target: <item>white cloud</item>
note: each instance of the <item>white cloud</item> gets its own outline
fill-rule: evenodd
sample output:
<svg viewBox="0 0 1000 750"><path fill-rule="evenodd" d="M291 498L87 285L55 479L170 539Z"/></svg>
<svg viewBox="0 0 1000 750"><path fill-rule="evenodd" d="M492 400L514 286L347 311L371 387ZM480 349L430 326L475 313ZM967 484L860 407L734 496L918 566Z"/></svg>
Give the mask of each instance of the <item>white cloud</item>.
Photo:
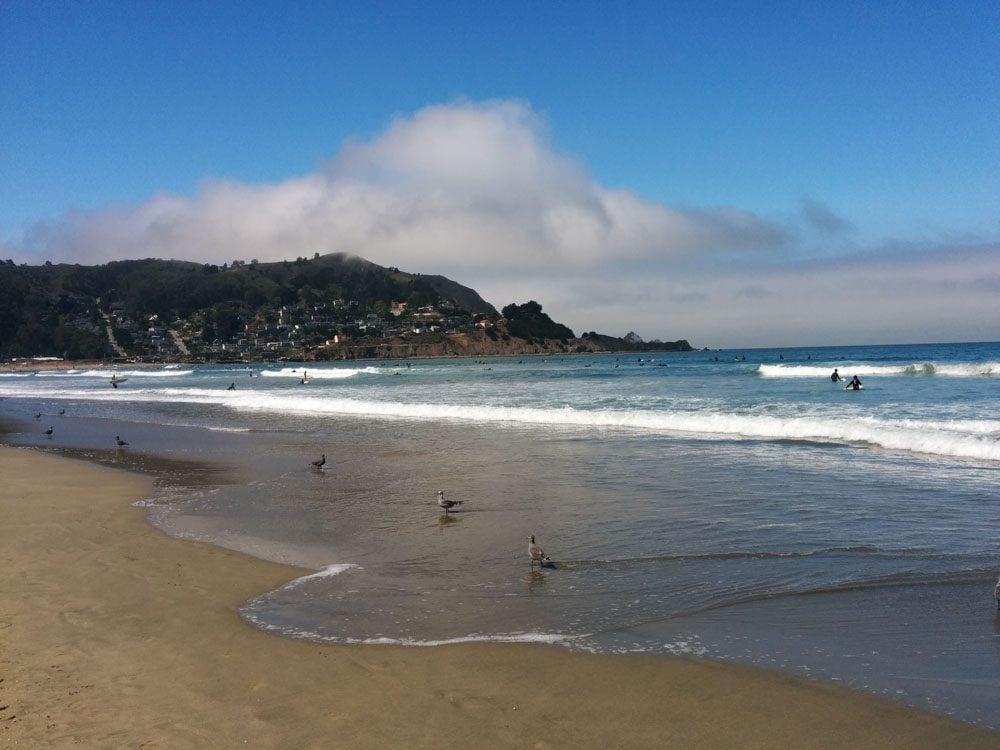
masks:
<svg viewBox="0 0 1000 750"><path fill-rule="evenodd" d="M645 338L687 338L697 345L848 343L994 338L1000 322L994 300L1000 265L996 247L966 250L960 259L948 248L920 254L904 246L836 260L836 248L823 247L824 261L807 262L797 230L831 241L853 227L818 200L804 200L796 227L779 224L737 207L679 207L648 200L626 189L607 189L591 177L580 160L552 148L543 119L523 102L500 101L432 106L396 120L371 140L347 142L330 162L315 173L269 184L205 181L192 197L157 195L138 205L116 206L34 226L22 242L3 245L4 256L35 264L44 260L91 263L127 258L156 257L220 263L236 259L283 260L316 252L343 251L404 270L444 274L473 287L497 306L535 298L557 319L576 329L622 334L633 328Z"/></svg>
<svg viewBox="0 0 1000 750"><path fill-rule="evenodd" d="M219 262L235 258L284 259L318 251L343 250L389 265L416 265L423 269L518 269L527 272L570 266L595 268L621 259L678 257L693 253L757 250L780 245L788 239L784 229L752 214L731 209L678 209L644 199L626 190L608 190L591 179L579 160L555 152L546 141L544 124L529 107L516 101L478 104L466 103L428 107L396 121L370 142L349 142L322 172L273 184L248 185L229 181L206 181L192 198L159 195L138 206L116 207L33 228L24 247L36 257L79 262L96 262L133 257L157 257Z"/></svg>
<svg viewBox="0 0 1000 750"><path fill-rule="evenodd" d="M648 340L686 338L695 346L728 347L995 340L1000 325L1000 309L995 300L1000 281L1000 244L961 247L947 246L864 254L833 260L787 263L773 262L658 272L622 272L612 280L579 276L562 285L536 285L531 289L521 289L521 299L535 295L555 319L573 322L576 333L595 329L619 336L632 329ZM518 288L507 287L503 290L517 300Z"/></svg>

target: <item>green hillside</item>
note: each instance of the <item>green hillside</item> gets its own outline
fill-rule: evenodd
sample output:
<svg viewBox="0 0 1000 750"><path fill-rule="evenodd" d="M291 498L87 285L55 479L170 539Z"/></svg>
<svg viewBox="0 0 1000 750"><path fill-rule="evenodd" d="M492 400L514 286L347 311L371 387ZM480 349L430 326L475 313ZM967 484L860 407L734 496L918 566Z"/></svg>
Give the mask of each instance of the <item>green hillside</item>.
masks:
<svg viewBox="0 0 1000 750"><path fill-rule="evenodd" d="M42 356L76 359L123 359L190 362L354 359L384 357L516 354L651 349L654 345L590 333L577 340L572 330L550 319L537 301L506 305L502 316L475 291L443 276L408 273L344 254L316 255L310 259L269 263L235 261L221 266L160 259L128 260L93 266L64 264L31 266L0 261L0 360ZM686 340L665 344L654 342L657 349L689 350Z"/></svg>

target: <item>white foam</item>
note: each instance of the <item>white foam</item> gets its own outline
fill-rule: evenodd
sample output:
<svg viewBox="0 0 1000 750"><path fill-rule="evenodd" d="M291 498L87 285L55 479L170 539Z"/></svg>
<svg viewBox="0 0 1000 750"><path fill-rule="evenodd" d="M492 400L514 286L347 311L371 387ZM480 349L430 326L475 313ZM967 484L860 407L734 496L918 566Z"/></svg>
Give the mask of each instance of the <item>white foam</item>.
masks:
<svg viewBox="0 0 1000 750"><path fill-rule="evenodd" d="M282 627L266 622L256 613L245 607L241 612L243 618L260 629L293 638L320 642L353 645L384 645L418 647L432 647L466 643L484 643L482 642L553 644L566 643L585 636L574 636L554 633L524 632L493 634L472 634L442 639L425 639L381 636L366 638L326 635L310 629Z"/></svg>
<svg viewBox="0 0 1000 750"><path fill-rule="evenodd" d="M1000 362L992 361L975 363L936 364L931 362L885 365L865 363L837 363L823 366L787 364L762 364L757 367L758 374L764 378L807 379L828 379L835 367L843 377L848 378L853 375L875 377L925 376L964 377L1000 377Z"/></svg>
<svg viewBox="0 0 1000 750"><path fill-rule="evenodd" d="M397 645L425 647L432 646L440 646L463 643L483 642L528 643L555 644L570 641L584 636L572 636L560 634L533 632L513 633L487 635L474 634L446 639L428 640L423 640L408 638L394 638L384 637L364 639L346 638L340 642L351 644Z"/></svg>
<svg viewBox="0 0 1000 750"><path fill-rule="evenodd" d="M163 377L176 377L190 375L195 371L191 369L181 370L175 369L159 369L143 368L131 370L111 369L67 370L38 372L37 377L66 378L93 378L110 379L113 375L119 378L128 377L135 377L139 378L148 377L152 378Z"/></svg>
<svg viewBox="0 0 1000 750"><path fill-rule="evenodd" d="M349 563L342 564L333 564L326 566L319 571L297 578L286 584L282 588L287 589L296 587L309 580L334 576L341 574L347 570L359 566Z"/></svg>
<svg viewBox="0 0 1000 750"><path fill-rule="evenodd" d="M136 386L123 391L103 387L98 390L91 387L45 389L44 394L45 398L62 399L74 399L103 402L120 402L126 393L128 400L138 402L167 403L188 403L212 405L230 405L241 400L247 400L253 392L236 390L230 391L224 388L171 388L163 387L155 388ZM26 395L24 390L11 388L7 389L0 389L0 395L17 397ZM276 408L283 398L276 392L272 394L258 394L264 398L270 400ZM30 395L37 396L37 392Z"/></svg>
<svg viewBox="0 0 1000 750"><path fill-rule="evenodd" d="M305 375L310 379L344 379L354 377L360 374L380 374L379 369L372 367L360 368L314 369L306 368L284 368L280 370L263 370L259 374L264 377L276 377L300 379Z"/></svg>
<svg viewBox="0 0 1000 750"><path fill-rule="evenodd" d="M128 376L141 378L148 377L152 378L163 377L179 377L193 374L194 370L190 369L186 370L175 369L167 370L137 369L139 370L121 371L117 371L118 377Z"/></svg>
<svg viewBox="0 0 1000 750"><path fill-rule="evenodd" d="M689 636L687 639L681 638L673 641L660 644L660 649L664 652L669 653L675 656L691 656L704 657L708 652L708 648L703 645L697 636Z"/></svg>
<svg viewBox="0 0 1000 750"><path fill-rule="evenodd" d="M45 371L36 373L36 377L41 378L60 378L73 377L82 374L79 370L69 370L67 371Z"/></svg>
<svg viewBox="0 0 1000 750"><path fill-rule="evenodd" d="M705 438L791 440L872 445L891 450L1000 462L1000 419L928 421L845 415L837 411L779 416L718 411L583 409L566 406L551 408L514 407L437 403L416 403L328 397L306 393L296 394L190 388L133 389L128 398L137 401L223 405L239 411L305 415L358 417L400 420L445 421L500 425L637 430L653 433L691 435ZM111 391L69 390L45 394L53 398L84 398L94 401L118 401L120 393Z"/></svg>
<svg viewBox="0 0 1000 750"><path fill-rule="evenodd" d="M584 410L565 407L552 409L388 402L349 399L311 398L288 399L264 394L250 394L247 399L232 403L237 408L253 410L276 410L307 413L399 419L438 420L504 424L635 429L665 433L681 433L730 438L807 440L840 443L864 443L889 449L985 460L1000 461L1000 420L934 422L841 416L774 416L717 412Z"/></svg>
<svg viewBox="0 0 1000 750"><path fill-rule="evenodd" d="M946 375L952 377L1000 377L1000 362L984 362L980 363L970 363L939 365L934 366L936 373L942 375Z"/></svg>

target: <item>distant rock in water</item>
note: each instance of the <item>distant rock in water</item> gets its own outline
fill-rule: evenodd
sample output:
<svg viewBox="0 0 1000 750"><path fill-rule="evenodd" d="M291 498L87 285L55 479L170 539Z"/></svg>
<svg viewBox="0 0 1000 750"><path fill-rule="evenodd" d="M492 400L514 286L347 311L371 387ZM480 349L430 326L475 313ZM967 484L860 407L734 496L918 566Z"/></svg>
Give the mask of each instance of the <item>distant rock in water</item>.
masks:
<svg viewBox="0 0 1000 750"><path fill-rule="evenodd" d="M590 351L594 352L605 351L647 351L680 352L695 351L686 339L672 341L663 341L656 339L646 342L634 334L619 338L597 333L592 331L583 334L579 340L581 344L577 351Z"/></svg>

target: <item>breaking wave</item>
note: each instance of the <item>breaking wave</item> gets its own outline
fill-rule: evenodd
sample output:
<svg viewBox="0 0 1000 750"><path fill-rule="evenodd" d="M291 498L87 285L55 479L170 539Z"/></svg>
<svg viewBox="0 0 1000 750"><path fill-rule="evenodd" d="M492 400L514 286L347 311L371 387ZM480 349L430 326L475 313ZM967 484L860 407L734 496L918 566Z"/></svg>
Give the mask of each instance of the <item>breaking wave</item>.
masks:
<svg viewBox="0 0 1000 750"><path fill-rule="evenodd" d="M828 379L835 366L843 377L848 378L852 375L882 377L917 376L966 377L1000 377L1000 361L978 362L946 364L924 363L896 364L838 363L829 365L761 364L756 369L757 374L764 378L781 378Z"/></svg>
<svg viewBox="0 0 1000 750"><path fill-rule="evenodd" d="M191 388L137 390L129 395L133 400L214 404L246 412L294 414L315 417L329 416L395 420L449 421L482 424L632 430L654 433L728 439L785 440L875 446L883 449L976 460L1000 461L1000 419L928 421L840 415L767 415L711 411L583 409L566 406L554 408L384 401L311 395L212 390ZM88 393L89 399L113 401L118 397L110 390L105 393Z"/></svg>
<svg viewBox="0 0 1000 750"><path fill-rule="evenodd" d="M285 368L278 370L262 370L259 376L271 378L278 378L301 379L304 375L310 379L323 380L337 380L351 378L361 374L382 374L382 369L375 367L356 368L320 369L305 368Z"/></svg>

